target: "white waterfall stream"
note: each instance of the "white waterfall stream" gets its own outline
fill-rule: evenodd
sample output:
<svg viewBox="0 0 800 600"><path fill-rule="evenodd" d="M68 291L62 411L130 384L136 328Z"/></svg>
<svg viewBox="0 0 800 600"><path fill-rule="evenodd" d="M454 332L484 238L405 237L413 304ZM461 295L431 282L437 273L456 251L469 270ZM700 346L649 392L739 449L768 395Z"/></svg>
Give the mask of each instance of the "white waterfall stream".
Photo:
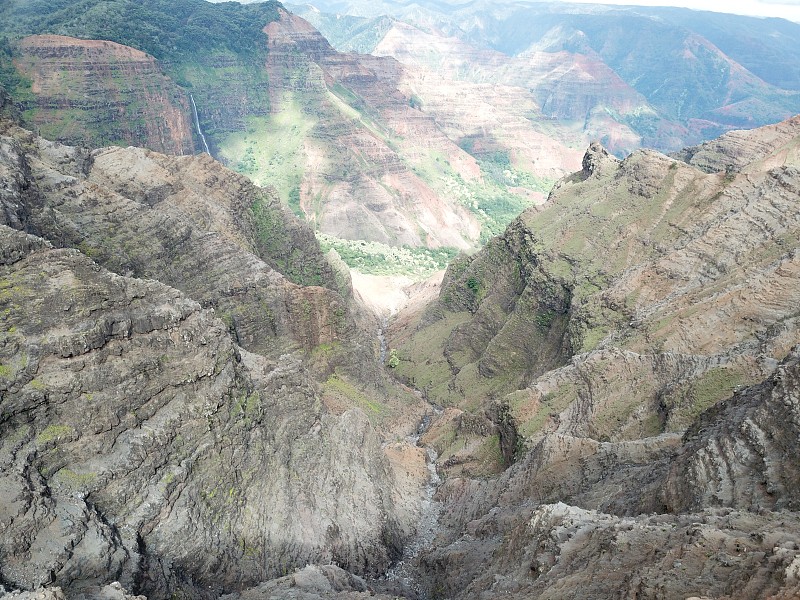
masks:
<svg viewBox="0 0 800 600"><path fill-rule="evenodd" d="M194 119L198 135L199 135L203 143L206 153L211 154L210 150L205 137L202 131L199 120L198 113L195 101L192 94L190 92L190 99L192 106Z"/></svg>

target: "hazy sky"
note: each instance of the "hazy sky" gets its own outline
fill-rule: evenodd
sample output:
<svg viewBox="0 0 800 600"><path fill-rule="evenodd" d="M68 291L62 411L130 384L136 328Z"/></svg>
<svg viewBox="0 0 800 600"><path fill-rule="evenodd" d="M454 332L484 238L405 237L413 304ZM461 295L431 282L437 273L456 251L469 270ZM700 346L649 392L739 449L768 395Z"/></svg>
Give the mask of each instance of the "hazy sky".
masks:
<svg viewBox="0 0 800 600"><path fill-rule="evenodd" d="M600 0L600 3L646 6L679 6L701 10L706 10L755 16L781 17L787 19L800 22L800 0L604 0ZM568 0L572 2L595 3L599 0Z"/></svg>

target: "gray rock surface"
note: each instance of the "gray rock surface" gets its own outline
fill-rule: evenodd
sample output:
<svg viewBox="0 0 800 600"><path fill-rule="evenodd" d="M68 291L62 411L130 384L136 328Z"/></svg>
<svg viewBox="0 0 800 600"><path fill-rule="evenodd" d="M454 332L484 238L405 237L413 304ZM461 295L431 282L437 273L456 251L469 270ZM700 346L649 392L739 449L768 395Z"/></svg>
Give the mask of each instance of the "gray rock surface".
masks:
<svg viewBox="0 0 800 600"><path fill-rule="evenodd" d="M414 427L422 403L383 405L387 389L371 336L375 324L350 296L346 281L334 277L310 231L276 205L274 199L206 157L179 159L128 148L91 152L49 143L5 123L0 141L0 171L3 177L0 283L0 578L14 588L61 587L68 597L90 596L110 582L119 581L124 589L158 598L179 594L205 598L260 583L310 563L336 563L357 574L382 573L414 529L425 479L396 473L401 464L384 453L382 434L355 401L332 408L321 383L333 372L356 383L344 390L392 419L393 432ZM315 352L320 344L335 351Z"/></svg>
<svg viewBox="0 0 800 600"><path fill-rule="evenodd" d="M464 403L442 411L422 437L441 450L447 479L435 493L436 513L422 513L429 475L423 450L402 437L423 409L411 394L394 397L375 360L374 326L303 228L256 188L206 158L172 158L134 149L87 151L52 144L6 124L0 139L0 456L0 579L21 597L72 598L186 597L334 599L414 597L414 591L379 579L427 516L439 519L432 543L407 561L422 594L438 598L797 598L800 594L800 463L794 450L800 437L800 348L798 344L798 138L782 134L794 120L761 135L760 149L739 174L706 174L656 153L640 152L619 163L594 147L588 176L565 179L542 211L525 214L479 255L452 264L438 300L417 322L413 375L429 397ZM297 252L285 253L286 240L297 242Z"/></svg>

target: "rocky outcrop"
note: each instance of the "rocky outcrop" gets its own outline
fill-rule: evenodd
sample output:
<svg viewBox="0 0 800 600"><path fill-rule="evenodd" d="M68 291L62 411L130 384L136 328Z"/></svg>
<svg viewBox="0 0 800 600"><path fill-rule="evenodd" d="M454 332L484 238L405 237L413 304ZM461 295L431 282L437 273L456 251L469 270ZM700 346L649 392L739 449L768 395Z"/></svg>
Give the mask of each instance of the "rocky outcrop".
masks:
<svg viewBox="0 0 800 600"><path fill-rule="evenodd" d="M320 344L353 337L353 317L346 289L341 290L311 231L296 221L268 190L258 190L244 178L225 169L209 157L172 157L134 148L89 152L28 137L37 146L35 152L25 154L13 137L6 140L10 158L24 165L31 177L20 184L29 186L26 227L63 245L76 247L114 272L157 279L174 286L216 310L227 323L240 344L249 349L275 355L298 346L310 351Z"/></svg>
<svg viewBox="0 0 800 600"><path fill-rule="evenodd" d="M795 513L776 518L743 511L720 510L680 515L656 515L622 518L557 503L527 508L516 519L497 511L471 523L463 538L427 556L426 561L443 596L465 598L503 597L514 598L562 598L576 595L589 597L686 598L794 598L800 591L800 582L796 575L798 556L796 533L799 524Z"/></svg>
<svg viewBox="0 0 800 600"><path fill-rule="evenodd" d="M687 432L684 448L671 465L662 485L661 499L669 511L689 511L708 506L726 506L751 510L798 511L800 507L796 493L800 486L800 470L793 449L800 433L800 395L800 348L796 348L767 381L739 393L707 413Z"/></svg>
<svg viewBox="0 0 800 600"><path fill-rule="evenodd" d="M754 164L758 167L768 167L773 163L777 166L790 162L796 164L798 151L796 136L797 123L799 116L782 123L755 131L744 131L740 130L729 132L712 141L677 152L674 156L708 173L721 172L738 172L748 168Z"/></svg>
<svg viewBox="0 0 800 600"><path fill-rule="evenodd" d="M141 51L109 41L81 40L57 35L36 35L24 38L17 45L19 56L14 62L21 75L29 79L34 99L24 103L27 124L45 137L65 143L97 147L112 143L147 147L160 152L179 155L195 153L189 97L166 75L153 57Z"/></svg>
<svg viewBox="0 0 800 600"><path fill-rule="evenodd" d="M272 361L237 348L228 335L225 324L194 301L160 283L120 277L103 270L76 250L54 250L41 240L3 228L3 248L9 248L3 270L3 310L5 326L0 384L3 389L3 581L29 589L49 582L75 591L118 578L128 587L159 597L180 589L206 595L268 578L302 563L334 560L353 571L365 573L383 570L399 549L405 528L393 517L391 473L377 435L358 410L328 416L298 358L287 356Z"/></svg>
<svg viewBox="0 0 800 600"><path fill-rule="evenodd" d="M430 399L496 424L482 436L465 435L453 419L434 426L441 465L451 475L476 474L497 463L488 450L499 445L507 461L522 456L526 447L547 454L554 434L581 441L581 453L595 442L635 441L669 433L681 434L706 410L746 386L764 381L796 343L798 293L796 263L798 174L794 150L798 134L796 119L749 134L764 141L740 175L730 172L708 174L654 152L639 152L620 162L594 144L586 154L583 171L559 182L546 206L526 213L477 255L452 262L444 279L439 299L409 327L395 330L390 344L399 348L397 373L424 389ZM565 500L563 484L549 497L544 482L528 477L549 501ZM705 497L692 507L706 506L712 501ZM639 501L629 495L618 506Z"/></svg>
<svg viewBox="0 0 800 600"><path fill-rule="evenodd" d="M800 547L795 544L798 528L796 498L800 465L792 449L798 434L798 352L796 348L774 373L759 385L740 391L703 414L682 438L672 433L629 442L599 443L589 438L554 433L546 436L518 462L495 480L449 479L438 493L445 507L436 546L422 556L432 586L448 597L476 598L486 594L507 594L511 597L565 597L579 591L594 596L688 597L692 594L736 598L762 597L791 598L797 595L800 581L796 575ZM607 574L601 578L587 576L587 564Z"/></svg>
<svg viewBox="0 0 800 600"><path fill-rule="evenodd" d="M312 235L266 193L206 157L171 157L132 148L91 152L48 142L5 123L0 144L4 189L1 226L0 313L4 325L0 350L0 418L1 574L4 584L30 590L43 585L60 586L70 596L93 596L98 588L117 580L130 592L156 598L178 593L205 598L256 585L307 564L335 562L352 573L373 574L385 570L416 526L425 479L424 456L384 451L382 431L396 436L412 429L422 407L384 382L371 337L374 327L327 265ZM334 371L340 392L334 407L320 383Z"/></svg>
<svg viewBox="0 0 800 600"><path fill-rule="evenodd" d="M476 256L455 260L446 273L438 300L417 318L415 331L394 331L402 375L418 378L430 399L459 407L446 409L426 434L441 453L440 468L450 475L437 494L444 505L436 544L420 558L431 588L448 597L566 597L575 594L602 597L793 597L798 594L796 500L800 468L792 450L798 436L797 262L798 209L797 118L748 133L753 154L735 170L707 173L654 152L639 152L620 162L594 144L585 155L583 170L557 184L546 206L526 213ZM477 478L492 443L515 462L494 479ZM489 424L465 435L464 422ZM606 575L599 579L587 574L598 568Z"/></svg>
<svg viewBox="0 0 800 600"><path fill-rule="evenodd" d="M264 583L257 587L237 593L221 597L221 600L256 600L276 597L300 600L355 600L363 598L375 598L375 600L392 600L394 596L375 593L364 580L332 565L319 566L313 565L304 568L291 575Z"/></svg>

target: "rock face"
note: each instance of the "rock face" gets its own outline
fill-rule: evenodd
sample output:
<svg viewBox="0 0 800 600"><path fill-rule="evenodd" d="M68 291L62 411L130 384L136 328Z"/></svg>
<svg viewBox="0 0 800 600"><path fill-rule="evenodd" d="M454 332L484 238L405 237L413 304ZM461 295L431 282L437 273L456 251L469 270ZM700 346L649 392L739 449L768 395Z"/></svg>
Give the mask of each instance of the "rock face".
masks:
<svg viewBox="0 0 800 600"><path fill-rule="evenodd" d="M793 449L800 433L797 261L800 185L796 160L800 121L796 118L777 125L721 139L711 147L724 147L737 138L754 151L730 170L710 174L653 152L638 152L620 163L595 144L586 154L583 170L557 184L547 205L525 214L479 254L450 265L438 300L419 316L416 331L396 332L401 372L415 379L432 400L450 405L426 435L440 453L440 468L450 475L437 494L444 506L438 539L420 559L430 587L448 598L518 597L559 598L576 594L594 597L795 597L800 593L797 506L800 466ZM472 478L493 469L503 472L495 478Z"/></svg>
<svg viewBox="0 0 800 600"><path fill-rule="evenodd" d="M47 584L63 588L69 596L96 593L97 588L116 580L127 590L156 598L178 593L204 598L255 585L309 563L336 563L357 574L383 572L414 528L424 478L396 474L397 460L383 451L382 422L358 407L357 398L391 422L392 436L413 428L421 408L409 396L393 405L369 338L375 328L328 266L311 234L264 192L206 157L170 157L132 148L90 152L48 142L6 123L0 145L3 178L0 285L0 312L3 322L0 350L0 507L2 582L29 590ZM340 391L334 410L320 382L334 372Z"/></svg>
<svg viewBox="0 0 800 600"><path fill-rule="evenodd" d="M113 19L107 31L90 29L104 38L160 49L159 59L119 43L50 35L29 35L16 43L14 68L31 85L16 95L26 123L49 139L93 147L108 144L141 146L177 156L206 149L259 184L276 186L283 201L313 222L318 230L343 238L372 240L394 246L453 247L464 249L475 246L481 232L478 220L454 192L439 183L438 172L443 169L470 182L481 178L476 160L445 136L430 116L413 107L404 71L396 61L336 52L311 25L270 3L249 18L261 19L257 39L236 40L217 30L203 31L211 23L226 31L235 26L251 28L246 7L234 9L184 0L174 8L178 22L164 16L178 31L154 20L163 6L143 8L127 0L121 10L132 12L142 28L128 31ZM61 12L50 16L64 30L83 38L85 31ZM86 10L104 11L105 3L95 2ZM21 29L38 31L43 26L26 22ZM191 36L217 40L219 48L196 39ZM204 133L205 144L196 132L195 115ZM15 7L15 16L24 21L25 10Z"/></svg>
<svg viewBox="0 0 800 600"><path fill-rule="evenodd" d="M62 142L96 147L113 143L142 146L164 153L180 155L195 153L189 97L163 72L153 57L135 49L108 41L81 40L57 35L36 35L24 38L18 45L20 56L15 63L22 76L29 78L34 99L23 104L28 123L45 137Z"/></svg>
<svg viewBox="0 0 800 600"><path fill-rule="evenodd" d="M466 179L474 179L480 175L475 160L443 135L432 118L411 106L411 93L405 84L407 75L399 63L391 59L336 52L320 34L303 19L282 11L279 19L266 26L268 51L266 67L270 76L273 112L286 111L297 105L310 123L309 133L295 159L302 162L298 190L300 206L320 231L343 238L373 240L392 245L469 247L478 238L478 222L453 196L435 186L435 179L423 171L437 154Z"/></svg>
<svg viewBox="0 0 800 600"><path fill-rule="evenodd" d="M628 86L610 69L597 58L562 52L557 53L535 52L525 56L512 57L453 36L443 36L439 30L413 26L403 22L395 22L372 51L375 55L395 57L413 76L411 84L420 98L426 111L434 115L451 139L459 140L477 155L490 155L495 152L508 152L515 164L540 177L557 178L577 168L580 156L573 146L586 142L586 136L602 136L606 144L616 152L628 152L641 144L640 136L624 124L614 122L594 107L607 106L620 113L636 110L651 111L645 99ZM553 131L561 122L585 121L583 132Z"/></svg>
<svg viewBox="0 0 800 600"><path fill-rule="evenodd" d="M497 597L554 599L576 594L597 597L673 598L721 597L741 599L763 597L787 599L796 597L799 591L797 579L788 573L794 573L798 554L795 540L798 523L795 515L771 519L752 513L728 510L679 515L655 515L623 518L558 503L527 509L526 515L514 521L487 516L470 524L475 533L430 556L430 568L440 575L436 580L445 597L474 598Z"/></svg>
<svg viewBox="0 0 800 600"><path fill-rule="evenodd" d="M741 392L704 415L683 437L663 435L634 442L599 443L584 437L550 435L495 481L449 480L439 492L446 508L436 546L422 557L433 586L447 597L470 598L504 595L515 598L560 598L579 592L598 597L633 596L648 598L692 596L742 598L758 597L793 598L800 592L800 579L795 575L800 553L797 543L798 520L795 504L799 465L787 440L796 440L798 432L798 347L764 383ZM604 577L593 576L586 571L602 570Z"/></svg>
<svg viewBox="0 0 800 600"><path fill-rule="evenodd" d="M542 411L529 405L546 406L554 429L604 439L636 439L644 432L681 431L703 410L739 386L763 380L796 342L798 290L796 282L798 226L797 196L800 185L796 160L800 120L795 119L748 134L759 150L737 175L734 171L709 174L651 151L636 152L621 163L594 145L584 158L584 170L556 185L546 206L526 212L480 254L454 262L445 277L438 303L428 310L419 333L403 332L400 371L416 377L433 399L473 409L489 393L497 397L514 388L526 389L509 399L528 436L543 427ZM633 376L651 400L625 400L625 389ZM430 338L435 329L444 337Z"/></svg>

